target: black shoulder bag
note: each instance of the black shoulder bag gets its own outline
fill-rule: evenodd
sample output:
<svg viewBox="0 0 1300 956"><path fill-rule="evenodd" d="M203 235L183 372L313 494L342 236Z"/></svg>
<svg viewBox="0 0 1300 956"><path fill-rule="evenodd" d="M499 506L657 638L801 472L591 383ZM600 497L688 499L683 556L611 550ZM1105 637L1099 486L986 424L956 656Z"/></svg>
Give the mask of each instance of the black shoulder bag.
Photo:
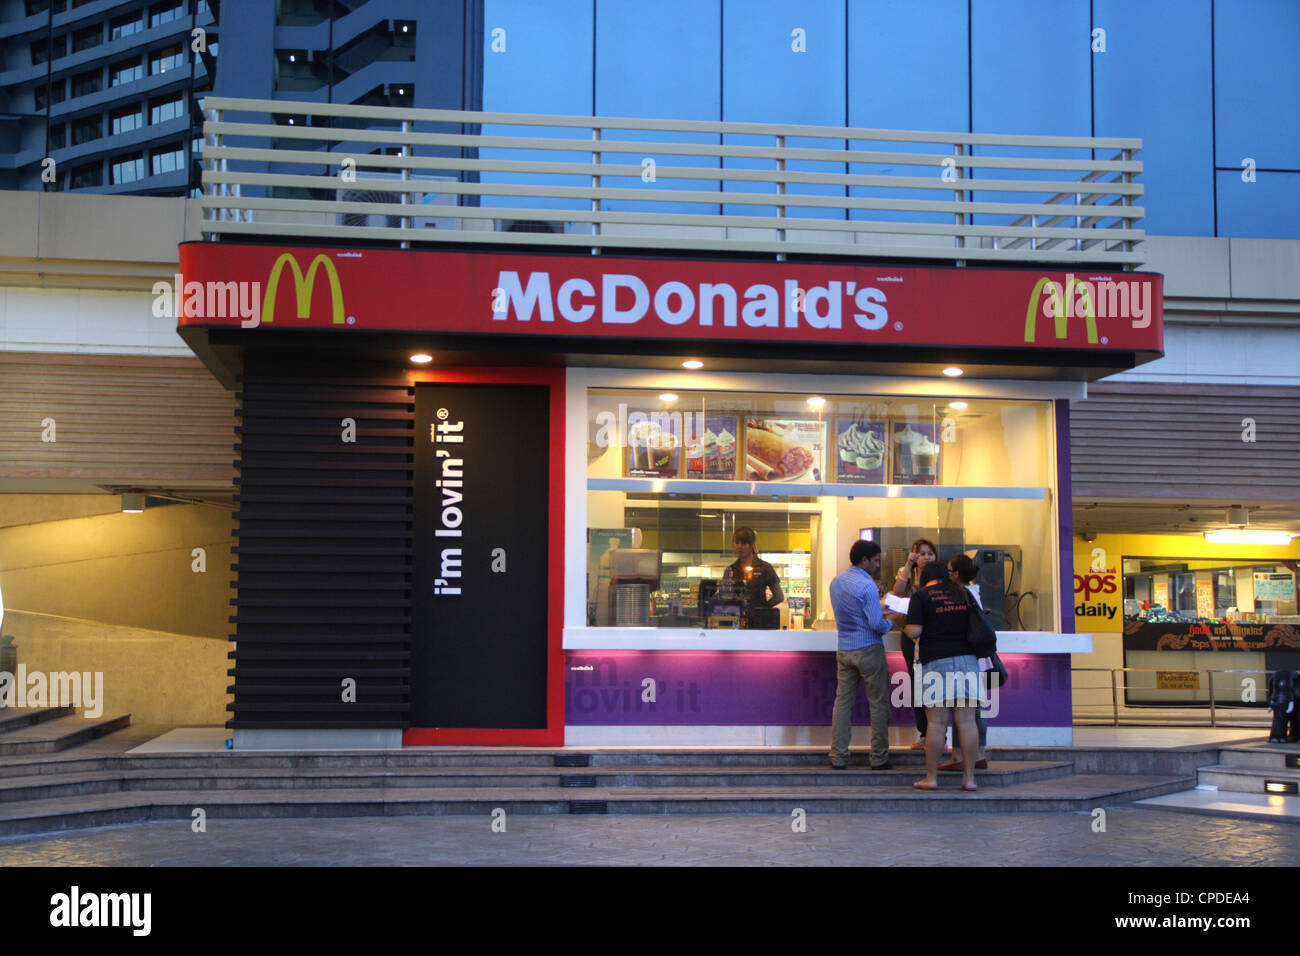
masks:
<svg viewBox="0 0 1300 956"><path fill-rule="evenodd" d="M967 597L969 615L967 641L976 658L990 658L994 668L990 673L990 682L1000 687L1006 684L1009 678L1008 672L997 654L996 632L978 603L968 593Z"/></svg>

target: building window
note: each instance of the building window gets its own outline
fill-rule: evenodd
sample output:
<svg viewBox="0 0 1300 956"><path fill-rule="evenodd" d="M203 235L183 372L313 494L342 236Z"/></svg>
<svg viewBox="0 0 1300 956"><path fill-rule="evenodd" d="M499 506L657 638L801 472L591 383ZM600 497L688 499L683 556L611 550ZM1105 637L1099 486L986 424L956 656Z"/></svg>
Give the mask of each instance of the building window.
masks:
<svg viewBox="0 0 1300 956"><path fill-rule="evenodd" d="M185 62L182 44L177 44L152 52L150 62L150 75L158 75L177 68L183 66Z"/></svg>
<svg viewBox="0 0 1300 956"><path fill-rule="evenodd" d="M134 182L144 177L144 163L143 154L136 153L114 159L112 163L112 184L121 184Z"/></svg>
<svg viewBox="0 0 1300 956"><path fill-rule="evenodd" d="M44 38L31 44L30 48L32 64L37 65L45 63L48 58L47 54L49 47L48 38ZM66 35L59 35L54 38L53 45L53 55L56 60L66 55L67 43Z"/></svg>
<svg viewBox="0 0 1300 956"><path fill-rule="evenodd" d="M142 109L138 104L115 111L111 115L111 131L114 136L143 127Z"/></svg>
<svg viewBox="0 0 1300 956"><path fill-rule="evenodd" d="M180 18L183 14L183 2L172 2L167 2L156 4L149 9L149 27L155 27Z"/></svg>
<svg viewBox="0 0 1300 956"><path fill-rule="evenodd" d="M38 86L33 89L33 94L34 112L40 112L46 110L49 104L49 100L48 89L44 86Z"/></svg>
<svg viewBox="0 0 1300 956"><path fill-rule="evenodd" d="M182 105L183 95L178 93L173 96L150 100L150 124L155 125L178 118L183 115Z"/></svg>
<svg viewBox="0 0 1300 956"><path fill-rule="evenodd" d="M73 53L81 52L99 45L103 42L103 30L102 23L73 32L72 49Z"/></svg>
<svg viewBox="0 0 1300 956"><path fill-rule="evenodd" d="M102 75L102 70L97 68L72 77L72 93L74 97L86 96L97 92L101 89Z"/></svg>
<svg viewBox="0 0 1300 956"><path fill-rule="evenodd" d="M192 140L191 149L192 156L196 159L201 159L204 145L204 140L201 136Z"/></svg>
<svg viewBox="0 0 1300 956"><path fill-rule="evenodd" d="M49 138L49 143L50 149L63 149L66 143L66 126L63 124L55 124L50 127Z"/></svg>
<svg viewBox="0 0 1300 956"><path fill-rule="evenodd" d="M76 189L101 186L103 182L102 171L102 164L97 162L73 168L69 188Z"/></svg>
<svg viewBox="0 0 1300 956"><path fill-rule="evenodd" d="M138 80L143 79L143 62L139 58L114 64L110 68L110 88Z"/></svg>
<svg viewBox="0 0 1300 956"><path fill-rule="evenodd" d="M57 105L65 101L66 95L66 87L64 79L60 78L53 81L51 85L52 102Z"/></svg>
<svg viewBox="0 0 1300 956"><path fill-rule="evenodd" d="M76 146L100 138L102 134L102 125L100 116L93 116L76 121L72 128L72 145Z"/></svg>
<svg viewBox="0 0 1300 956"><path fill-rule="evenodd" d="M184 150L181 144L170 144L151 152L151 175L159 175L181 169L184 164Z"/></svg>
<svg viewBox="0 0 1300 956"><path fill-rule="evenodd" d="M141 13L137 11L133 13L115 18L110 22L110 40L117 40L142 31L143 25Z"/></svg>

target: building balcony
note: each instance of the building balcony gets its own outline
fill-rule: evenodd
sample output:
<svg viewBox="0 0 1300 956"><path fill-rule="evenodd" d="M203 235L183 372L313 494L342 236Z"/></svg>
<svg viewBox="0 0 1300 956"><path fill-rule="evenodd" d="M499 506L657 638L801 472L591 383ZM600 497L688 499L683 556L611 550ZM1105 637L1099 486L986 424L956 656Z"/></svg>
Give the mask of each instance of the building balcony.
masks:
<svg viewBox="0 0 1300 956"><path fill-rule="evenodd" d="M1050 264L1132 269L1143 263L1140 139L999 135L743 123L489 113L206 97L203 230L208 239L262 237L335 243L449 244L462 243L588 248L593 251L639 250L1000 264Z"/></svg>

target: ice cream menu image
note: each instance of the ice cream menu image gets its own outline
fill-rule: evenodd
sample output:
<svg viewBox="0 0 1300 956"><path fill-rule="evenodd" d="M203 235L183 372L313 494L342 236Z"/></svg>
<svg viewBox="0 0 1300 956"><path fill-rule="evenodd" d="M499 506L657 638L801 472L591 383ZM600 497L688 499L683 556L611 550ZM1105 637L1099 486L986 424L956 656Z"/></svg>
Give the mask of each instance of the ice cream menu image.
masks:
<svg viewBox="0 0 1300 956"><path fill-rule="evenodd" d="M677 415L634 413L628 416L627 445L625 456L628 477L675 478L679 477L681 450L681 417Z"/></svg>
<svg viewBox="0 0 1300 956"><path fill-rule="evenodd" d="M820 483L824 480L827 425L823 422L802 420L768 419L747 419L745 423L745 445L743 479L753 481L775 481Z"/></svg>
<svg viewBox="0 0 1300 956"><path fill-rule="evenodd" d="M886 424L856 420L842 420L837 421L836 442L836 481L843 483L885 483Z"/></svg>
<svg viewBox="0 0 1300 956"><path fill-rule="evenodd" d="M920 425L909 422L904 424L894 423L892 427L893 455L893 482L900 484L938 484L938 463L940 448L937 438L938 427L934 425Z"/></svg>
<svg viewBox="0 0 1300 956"><path fill-rule="evenodd" d="M717 480L737 480L738 439L739 421L736 416L691 415L686 417L691 423L687 440L687 477Z"/></svg>

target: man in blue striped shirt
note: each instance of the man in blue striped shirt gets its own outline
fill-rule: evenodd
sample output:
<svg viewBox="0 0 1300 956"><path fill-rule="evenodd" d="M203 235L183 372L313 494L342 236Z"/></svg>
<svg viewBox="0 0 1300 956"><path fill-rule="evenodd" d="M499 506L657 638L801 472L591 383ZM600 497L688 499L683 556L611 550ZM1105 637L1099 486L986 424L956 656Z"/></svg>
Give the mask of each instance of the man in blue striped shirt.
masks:
<svg viewBox="0 0 1300 956"><path fill-rule="evenodd" d="M835 769L847 767L852 730L851 714L860 680L865 682L869 705L872 742L871 769L883 770L892 768L889 759L889 695L890 677L882 637L893 627L883 616L876 577L881 568L881 548L877 543L861 540L854 543L849 554L850 567L833 579L829 591L838 631L838 685L832 724L830 762Z"/></svg>

